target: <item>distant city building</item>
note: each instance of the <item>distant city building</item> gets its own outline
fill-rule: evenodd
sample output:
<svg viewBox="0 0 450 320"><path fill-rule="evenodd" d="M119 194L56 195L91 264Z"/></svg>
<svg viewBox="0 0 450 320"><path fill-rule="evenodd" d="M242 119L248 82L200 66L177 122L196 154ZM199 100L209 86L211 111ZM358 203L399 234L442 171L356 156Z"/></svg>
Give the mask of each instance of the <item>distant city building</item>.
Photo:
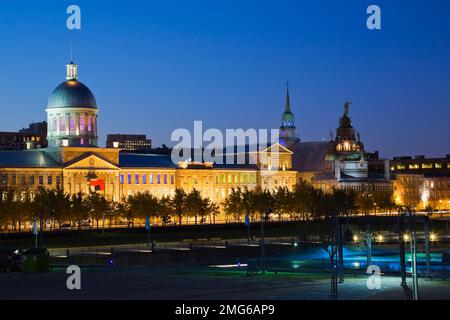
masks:
<svg viewBox="0 0 450 320"><path fill-rule="evenodd" d="M295 145L294 150L293 169L298 171L299 178L312 183L313 185L326 191L330 191L333 187L365 192L382 191L392 191L392 185L390 181L389 160L380 160L378 157L378 152L370 153L365 152L364 145L360 140L359 133L353 128L351 119L349 115L349 107L350 103L346 102L344 106L344 112L339 121L339 126L336 130L336 134L335 139L332 135L330 141L308 142L300 142Z"/></svg>
<svg viewBox="0 0 450 320"><path fill-rule="evenodd" d="M146 153L151 153L151 140L147 139L146 135L128 134L107 134L106 148L118 148L125 152Z"/></svg>
<svg viewBox="0 0 450 320"><path fill-rule="evenodd" d="M46 138L47 134L47 123L45 122L31 123L28 128L24 128L16 132L0 132L0 150L19 150L32 149L43 148L47 147L47 142Z"/></svg>
<svg viewBox="0 0 450 320"><path fill-rule="evenodd" d="M450 210L450 154L443 158L427 158L422 155L413 157L409 156L398 157L394 157L390 164L390 169L394 178L393 182L394 186L394 196L397 203L407 205L416 208L431 208L435 210Z"/></svg>

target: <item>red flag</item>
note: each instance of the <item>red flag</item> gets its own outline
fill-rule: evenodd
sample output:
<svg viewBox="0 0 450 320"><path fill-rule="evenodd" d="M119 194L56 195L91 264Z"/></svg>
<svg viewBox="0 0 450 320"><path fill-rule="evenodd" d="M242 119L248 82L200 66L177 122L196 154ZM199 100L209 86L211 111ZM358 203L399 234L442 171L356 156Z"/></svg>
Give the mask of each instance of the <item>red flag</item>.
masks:
<svg viewBox="0 0 450 320"><path fill-rule="evenodd" d="M91 179L90 182L90 186L94 188L95 191L103 191L105 188L105 183L104 179Z"/></svg>

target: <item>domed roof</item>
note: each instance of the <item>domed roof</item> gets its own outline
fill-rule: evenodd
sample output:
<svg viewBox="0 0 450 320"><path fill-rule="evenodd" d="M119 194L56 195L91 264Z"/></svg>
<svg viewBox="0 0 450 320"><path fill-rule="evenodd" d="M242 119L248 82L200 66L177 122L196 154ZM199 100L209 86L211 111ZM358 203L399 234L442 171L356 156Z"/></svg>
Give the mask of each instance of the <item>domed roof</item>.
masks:
<svg viewBox="0 0 450 320"><path fill-rule="evenodd" d="M85 85L79 81L75 79L71 79L62 83L53 91L48 100L47 108L70 108L75 107L90 108L97 109L96 99L89 88Z"/></svg>

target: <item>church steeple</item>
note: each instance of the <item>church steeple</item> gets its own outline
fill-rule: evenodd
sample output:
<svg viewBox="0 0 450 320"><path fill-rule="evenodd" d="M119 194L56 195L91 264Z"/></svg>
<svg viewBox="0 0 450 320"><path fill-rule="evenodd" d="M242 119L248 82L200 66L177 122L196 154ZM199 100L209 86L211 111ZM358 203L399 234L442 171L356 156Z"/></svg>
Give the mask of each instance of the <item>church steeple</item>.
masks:
<svg viewBox="0 0 450 320"><path fill-rule="evenodd" d="M296 135L295 130L296 128L294 124L294 114L292 113L291 106L289 87L289 82L287 82L286 85L285 109L282 115L282 124L280 128L280 143L285 146L291 148L300 140Z"/></svg>
<svg viewBox="0 0 450 320"><path fill-rule="evenodd" d="M289 82L287 82L286 85L286 93L285 108L285 112L283 113L287 113L291 114L292 113L291 110L290 100L289 87Z"/></svg>
<svg viewBox="0 0 450 320"><path fill-rule="evenodd" d="M291 110L290 96L289 89L289 82L287 82L286 85L286 92L285 105L285 109L282 115L282 127L287 128L294 128L295 130L294 121L294 116Z"/></svg>

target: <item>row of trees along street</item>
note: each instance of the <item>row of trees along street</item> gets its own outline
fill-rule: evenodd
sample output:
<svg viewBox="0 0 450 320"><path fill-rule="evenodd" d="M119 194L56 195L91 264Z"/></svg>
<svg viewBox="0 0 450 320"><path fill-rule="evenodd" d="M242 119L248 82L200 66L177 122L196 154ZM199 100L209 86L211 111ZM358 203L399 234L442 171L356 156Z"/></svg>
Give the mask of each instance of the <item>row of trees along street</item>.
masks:
<svg viewBox="0 0 450 320"><path fill-rule="evenodd" d="M0 189L0 230L10 229L21 232L25 222L36 222L50 224L50 229L58 229L64 224L81 227L88 224L98 228L108 222L109 226L125 221L129 228L149 217L152 223L158 222L164 225L171 224L182 224L184 218L188 218L196 224L215 223L221 208L225 214L227 222L243 222L247 212L251 222L259 221L262 213L273 213L265 219L278 220L304 220L330 217L334 211L342 215L352 215L391 211L395 208L392 192L380 191L372 193L338 189L333 189L329 192L314 188L311 184L301 181L291 190L287 188L279 188L272 193L266 190L241 188L233 189L221 204L204 197L195 189L187 193L181 189L176 189L173 195L158 198L148 192L131 195L118 202L109 201L99 193L84 194L80 193L71 195L59 189L47 189L40 186L35 194L26 190L8 189Z"/></svg>

